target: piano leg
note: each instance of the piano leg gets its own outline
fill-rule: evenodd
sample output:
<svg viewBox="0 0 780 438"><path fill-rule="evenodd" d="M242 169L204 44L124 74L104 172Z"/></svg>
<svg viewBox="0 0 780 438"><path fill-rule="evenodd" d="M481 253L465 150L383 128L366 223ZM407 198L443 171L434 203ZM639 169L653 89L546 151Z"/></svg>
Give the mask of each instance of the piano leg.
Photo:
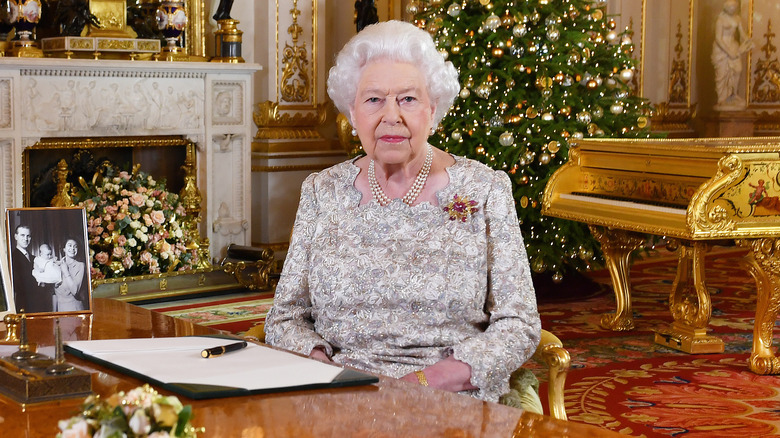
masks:
<svg viewBox="0 0 780 438"><path fill-rule="evenodd" d="M630 260L631 252L642 246L646 238L640 234L622 230L590 225L589 227L593 236L598 240L605 258L605 262L611 277L616 300L616 312L602 315L600 323L603 328L615 331L626 331L634 328L630 291Z"/></svg>
<svg viewBox="0 0 780 438"><path fill-rule="evenodd" d="M711 315L711 302L705 281L704 256L709 245L707 242L700 242L682 241L678 250L678 266L675 280L670 295L670 309L674 322L667 328L656 330L655 343L685 352L697 354L708 353L720 353L724 351L724 344L721 338L706 335Z"/></svg>
<svg viewBox="0 0 780 438"><path fill-rule="evenodd" d="M751 251L750 256L745 258L745 264L756 282L757 290L756 316L754 326L752 351L749 361L749 369L758 374L780 374L780 360L776 357L772 346L773 330L780 305L780 238L762 238L760 239L740 240L736 242L741 246L747 246Z"/></svg>

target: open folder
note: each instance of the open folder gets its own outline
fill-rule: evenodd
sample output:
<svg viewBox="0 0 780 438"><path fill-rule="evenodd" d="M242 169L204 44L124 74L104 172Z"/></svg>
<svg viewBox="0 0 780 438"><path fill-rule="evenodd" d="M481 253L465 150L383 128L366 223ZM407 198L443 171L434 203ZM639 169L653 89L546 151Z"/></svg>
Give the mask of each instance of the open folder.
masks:
<svg viewBox="0 0 780 438"><path fill-rule="evenodd" d="M70 341L65 344L65 351L69 353L193 399L203 399L297 390L362 385L379 382L376 376L310 359L262 345L248 343L247 347L214 358L203 358L201 353L204 349L217 347L238 341L234 338L202 336L150 338L79 341Z"/></svg>

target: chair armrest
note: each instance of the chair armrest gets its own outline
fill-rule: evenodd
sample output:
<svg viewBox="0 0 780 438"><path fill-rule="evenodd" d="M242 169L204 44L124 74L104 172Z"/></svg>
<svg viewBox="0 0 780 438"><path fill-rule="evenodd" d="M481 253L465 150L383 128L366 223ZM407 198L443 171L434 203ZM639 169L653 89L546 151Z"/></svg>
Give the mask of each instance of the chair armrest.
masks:
<svg viewBox="0 0 780 438"><path fill-rule="evenodd" d="M570 356L567 350L563 346L562 342L553 334L546 330L542 330L540 343L537 347L534 357L541 361L549 367L548 390L548 398L550 414L555 418L563 420L567 419L564 403L564 389L566 377L570 364Z"/></svg>

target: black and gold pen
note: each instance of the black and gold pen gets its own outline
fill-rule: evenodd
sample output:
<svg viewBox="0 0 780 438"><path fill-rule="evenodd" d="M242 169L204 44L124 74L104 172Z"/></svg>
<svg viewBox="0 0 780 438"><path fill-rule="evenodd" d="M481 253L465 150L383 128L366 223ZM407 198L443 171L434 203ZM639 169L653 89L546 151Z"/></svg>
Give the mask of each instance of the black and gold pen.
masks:
<svg viewBox="0 0 780 438"><path fill-rule="evenodd" d="M203 358L208 358L220 356L224 354L242 349L247 346L247 341L242 341L222 346L213 347L213 348L204 349L201 354Z"/></svg>

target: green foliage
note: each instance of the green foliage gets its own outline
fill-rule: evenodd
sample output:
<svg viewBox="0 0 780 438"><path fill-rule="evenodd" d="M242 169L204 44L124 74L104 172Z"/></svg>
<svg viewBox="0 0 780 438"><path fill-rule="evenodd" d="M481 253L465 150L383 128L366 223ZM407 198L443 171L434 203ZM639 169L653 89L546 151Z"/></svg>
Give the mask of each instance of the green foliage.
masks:
<svg viewBox="0 0 780 438"><path fill-rule="evenodd" d="M603 9L586 0L431 0L413 2L406 9L415 15L414 23L432 34L440 50L459 71L462 90L451 111L443 120L431 143L455 154L466 156L507 172L513 181L518 214L532 267L536 273L550 273L556 281L572 269L586 270L600 264L601 257L597 243L584 224L542 216L541 211L542 196L549 177L567 160L570 141L594 137L649 137L650 104L636 95L635 61L631 57L634 48L629 30L619 31Z"/></svg>

